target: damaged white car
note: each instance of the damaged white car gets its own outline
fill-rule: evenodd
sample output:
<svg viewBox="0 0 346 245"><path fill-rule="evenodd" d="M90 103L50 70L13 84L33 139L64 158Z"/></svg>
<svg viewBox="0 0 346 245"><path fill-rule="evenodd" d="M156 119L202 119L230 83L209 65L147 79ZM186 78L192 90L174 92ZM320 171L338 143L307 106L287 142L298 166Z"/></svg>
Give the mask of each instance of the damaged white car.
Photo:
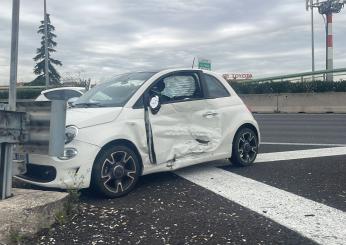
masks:
<svg viewBox="0 0 346 245"><path fill-rule="evenodd" d="M26 174L18 177L24 181L41 186L59 188L91 188L105 196L112 198L124 195L132 190L141 175L164 171L170 171L195 164L220 159L229 159L234 165L245 166L253 164L258 152L260 135L257 123L250 112L228 83L220 76L212 72L192 69L173 69L157 72L139 72L120 75L93 88L77 100L67 113L67 123L64 155L60 158L30 154Z"/></svg>

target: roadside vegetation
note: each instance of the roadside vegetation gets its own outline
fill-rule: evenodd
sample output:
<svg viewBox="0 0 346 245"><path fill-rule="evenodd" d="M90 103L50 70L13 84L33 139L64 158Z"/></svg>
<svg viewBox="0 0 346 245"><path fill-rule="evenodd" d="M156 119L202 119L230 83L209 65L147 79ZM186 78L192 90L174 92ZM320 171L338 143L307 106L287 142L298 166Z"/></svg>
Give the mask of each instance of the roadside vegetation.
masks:
<svg viewBox="0 0 346 245"><path fill-rule="evenodd" d="M56 53L55 47L57 46L57 42L53 40L58 36L54 34L55 28L51 23L49 14L47 14L47 18L48 22L47 26L47 30L48 62L49 84L55 85L60 84L60 80L61 76L56 69L55 66L62 66L62 62L56 59L52 58L52 53ZM28 86L32 85L36 86L40 86L45 85L45 72L46 74L45 65L45 56L46 58L45 49L45 41L46 37L45 34L44 21L42 21L37 32L38 34L42 35L41 40L41 47L36 50L36 55L33 59L36 63L34 70L34 74L38 76L31 82L26 84Z"/></svg>
<svg viewBox="0 0 346 245"><path fill-rule="evenodd" d="M317 81L313 82L295 82L293 83L288 81L278 82L265 82L261 83L243 82L230 82L230 84L233 88L238 94L260 94L283 93L306 93L337 92L346 92L346 83L345 79L340 81L334 82ZM17 91L17 99L35 99L40 93L45 88L37 88L28 86ZM69 86L85 86L91 81L84 80L80 80L68 85ZM0 90L0 100L4 100L8 98L8 90ZM60 84L54 87L66 86L66 84Z"/></svg>
<svg viewBox="0 0 346 245"><path fill-rule="evenodd" d="M60 225L64 225L67 222L71 220L77 215L79 214L80 210L80 194L81 196L80 190L76 189L71 189L67 190L69 194L67 201L64 205L64 209L55 214L55 218L56 222Z"/></svg>
<svg viewBox="0 0 346 245"><path fill-rule="evenodd" d="M261 94L284 93L312 93L335 92L346 92L346 83L345 79L340 81L330 82L321 81L307 82L292 82L288 81L276 82L264 82L260 83L248 82L230 82L230 84L233 88L238 94Z"/></svg>

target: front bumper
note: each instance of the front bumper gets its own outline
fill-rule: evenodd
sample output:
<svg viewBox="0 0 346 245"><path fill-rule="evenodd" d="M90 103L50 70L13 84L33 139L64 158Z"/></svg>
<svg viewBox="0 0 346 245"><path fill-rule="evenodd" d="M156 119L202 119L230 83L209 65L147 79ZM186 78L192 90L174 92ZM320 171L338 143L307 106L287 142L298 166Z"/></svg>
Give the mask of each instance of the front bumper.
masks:
<svg viewBox="0 0 346 245"><path fill-rule="evenodd" d="M62 160L58 158L45 155L39 155L35 154L29 155L29 163L27 167L28 170L26 174L15 177L27 183L45 187L67 189L77 189L88 188L90 184L92 167L95 159L100 149L98 146L76 140L75 140L65 146L69 148L74 148L78 150L78 154L74 158L67 160Z"/></svg>

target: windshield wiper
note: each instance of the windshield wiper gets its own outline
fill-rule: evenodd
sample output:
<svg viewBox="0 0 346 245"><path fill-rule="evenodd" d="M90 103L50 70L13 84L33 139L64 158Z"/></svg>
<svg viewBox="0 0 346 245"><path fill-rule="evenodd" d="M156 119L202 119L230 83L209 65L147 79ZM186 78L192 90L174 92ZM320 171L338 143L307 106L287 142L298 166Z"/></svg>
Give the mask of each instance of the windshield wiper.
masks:
<svg viewBox="0 0 346 245"><path fill-rule="evenodd" d="M84 102L80 103L75 103L71 106L76 107L102 107L102 105L100 103L96 102Z"/></svg>

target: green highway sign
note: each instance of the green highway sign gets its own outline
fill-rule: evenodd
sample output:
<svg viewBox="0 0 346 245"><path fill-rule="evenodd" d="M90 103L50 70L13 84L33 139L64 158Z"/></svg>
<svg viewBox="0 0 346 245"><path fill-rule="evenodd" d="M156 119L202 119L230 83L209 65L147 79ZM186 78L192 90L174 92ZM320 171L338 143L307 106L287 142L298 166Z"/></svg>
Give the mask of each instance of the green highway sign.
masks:
<svg viewBox="0 0 346 245"><path fill-rule="evenodd" d="M205 59L198 59L198 68L201 69L207 70L211 70L211 60Z"/></svg>

